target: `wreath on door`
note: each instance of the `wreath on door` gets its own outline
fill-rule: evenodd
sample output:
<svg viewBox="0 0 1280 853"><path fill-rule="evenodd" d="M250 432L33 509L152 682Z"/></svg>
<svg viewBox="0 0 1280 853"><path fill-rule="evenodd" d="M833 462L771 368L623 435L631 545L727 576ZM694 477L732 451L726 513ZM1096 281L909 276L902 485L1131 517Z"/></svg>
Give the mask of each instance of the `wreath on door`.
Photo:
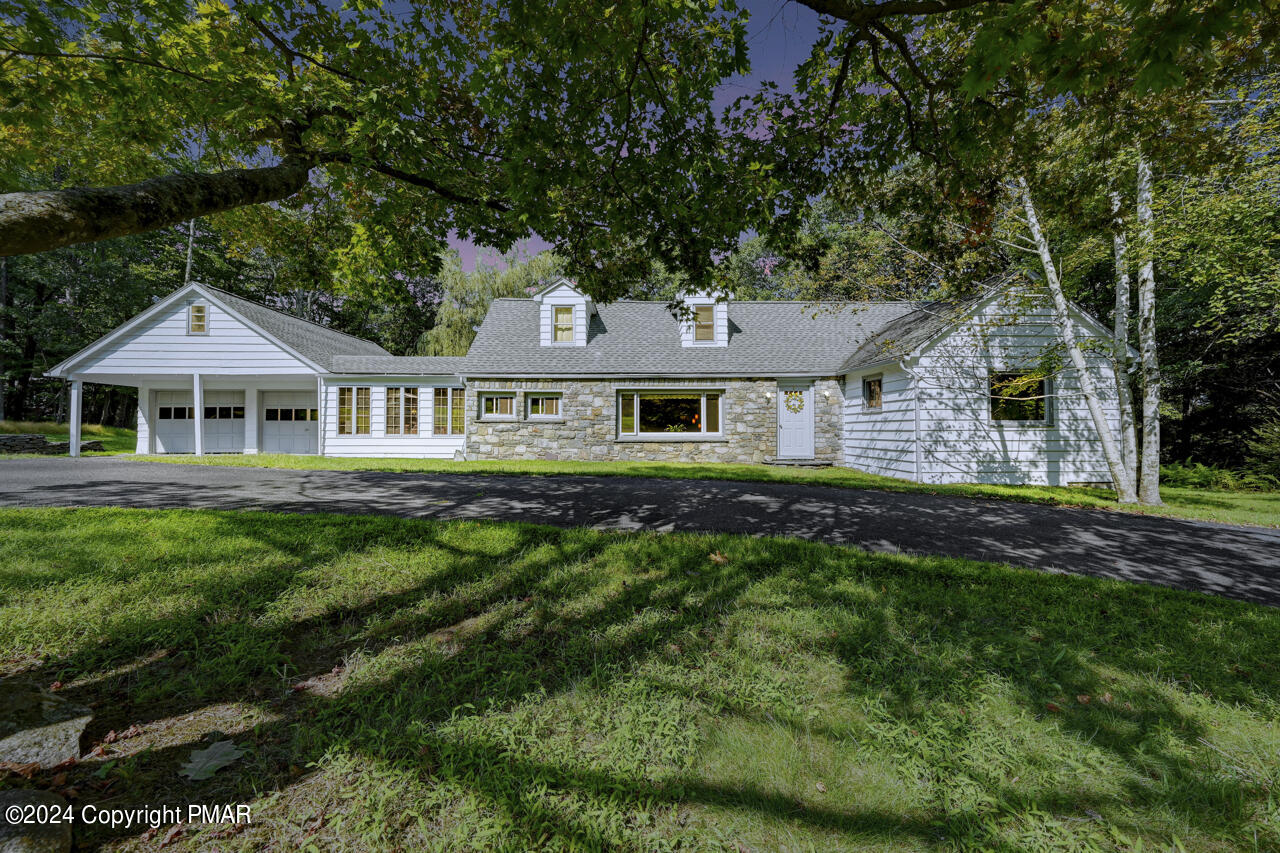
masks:
<svg viewBox="0 0 1280 853"><path fill-rule="evenodd" d="M800 413L804 408L804 393L801 391L786 391L784 403L787 410L792 413Z"/></svg>

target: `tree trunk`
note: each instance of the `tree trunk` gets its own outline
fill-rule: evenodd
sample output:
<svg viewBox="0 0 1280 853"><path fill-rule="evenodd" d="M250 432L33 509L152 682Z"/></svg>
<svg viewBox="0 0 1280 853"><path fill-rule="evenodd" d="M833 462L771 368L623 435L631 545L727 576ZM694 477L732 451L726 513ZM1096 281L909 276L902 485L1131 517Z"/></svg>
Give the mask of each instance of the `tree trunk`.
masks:
<svg viewBox="0 0 1280 853"><path fill-rule="evenodd" d="M190 281L192 265L195 230L195 218L188 221L188 242L187 246L185 267L183 279L183 286L187 285Z"/></svg>
<svg viewBox="0 0 1280 853"><path fill-rule="evenodd" d="M1055 317L1062 339L1072 363L1078 374L1080 387L1103 448L1104 454L1120 503L1133 503L1137 499L1133 482L1126 471L1123 459L1102 408L1093 379L1082 351L1076 338L1074 324L1051 254L1047 240L1040 226L1026 180L1019 176L1018 183L1029 229L1043 267L1054 306Z"/></svg>
<svg viewBox="0 0 1280 853"><path fill-rule="evenodd" d="M1127 264L1127 243L1119 193L1111 192L1113 250L1115 265L1115 303L1113 319L1114 323L1112 347L1113 366L1116 382L1122 450L1125 467L1131 482L1137 482L1138 468L1136 430L1129 372L1130 362L1128 351L1128 330L1130 306L1130 281Z"/></svg>
<svg viewBox="0 0 1280 853"><path fill-rule="evenodd" d="M288 157L278 166L215 173L174 174L125 186L0 194L0 256L35 253L70 245L147 232L201 216L240 207L282 199L301 191L308 178L309 166L303 159Z"/></svg>
<svg viewBox="0 0 1280 853"><path fill-rule="evenodd" d="M1150 165L1140 151L1138 161L1137 190L1137 212L1141 247L1140 264L1138 270L1138 326L1143 398L1142 451L1139 497L1144 504L1158 505L1162 503L1159 491L1160 461L1160 373L1158 364L1155 319L1154 224Z"/></svg>
<svg viewBox="0 0 1280 853"><path fill-rule="evenodd" d="M8 263L7 258L0 257L0 421L6 420L5 401L8 385L3 356L8 337L9 294L8 287Z"/></svg>

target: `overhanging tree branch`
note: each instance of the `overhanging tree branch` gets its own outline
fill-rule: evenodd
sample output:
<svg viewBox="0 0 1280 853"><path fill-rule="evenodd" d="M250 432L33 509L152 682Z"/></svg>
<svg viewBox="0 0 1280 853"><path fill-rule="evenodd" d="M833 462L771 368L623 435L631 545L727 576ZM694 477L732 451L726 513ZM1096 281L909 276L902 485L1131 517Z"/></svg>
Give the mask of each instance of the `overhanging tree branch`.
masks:
<svg viewBox="0 0 1280 853"><path fill-rule="evenodd" d="M306 185L311 163L298 155L289 155L277 166L212 173L174 174L124 186L0 194L0 256L30 254L76 244L147 232L199 217L249 205L275 201L294 195Z"/></svg>

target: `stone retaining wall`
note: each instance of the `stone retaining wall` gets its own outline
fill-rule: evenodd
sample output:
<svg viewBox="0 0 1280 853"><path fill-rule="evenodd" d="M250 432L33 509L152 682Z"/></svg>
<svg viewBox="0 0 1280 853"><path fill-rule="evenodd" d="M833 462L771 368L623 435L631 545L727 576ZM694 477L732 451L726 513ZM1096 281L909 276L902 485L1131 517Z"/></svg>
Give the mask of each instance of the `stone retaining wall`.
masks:
<svg viewBox="0 0 1280 853"><path fill-rule="evenodd" d="M629 460L755 463L770 461L776 457L777 381L771 378L729 379L564 380L542 379L514 380L467 377L467 457L473 459ZM650 389L720 390L722 436L695 440L643 440L620 438L617 432L617 391ZM827 378L814 382L815 422L815 459L839 464L842 445L840 434L842 395L837 379ZM517 391L515 421L480 420L477 416L481 392L513 390ZM561 418L548 421L527 419L526 391L555 391L561 393Z"/></svg>
<svg viewBox="0 0 1280 853"><path fill-rule="evenodd" d="M38 434L2 434L0 438L0 454L26 454L57 455L69 453L70 445L69 441L59 442L49 442L45 436ZM82 452L104 452L105 448L100 440L83 441L80 446Z"/></svg>

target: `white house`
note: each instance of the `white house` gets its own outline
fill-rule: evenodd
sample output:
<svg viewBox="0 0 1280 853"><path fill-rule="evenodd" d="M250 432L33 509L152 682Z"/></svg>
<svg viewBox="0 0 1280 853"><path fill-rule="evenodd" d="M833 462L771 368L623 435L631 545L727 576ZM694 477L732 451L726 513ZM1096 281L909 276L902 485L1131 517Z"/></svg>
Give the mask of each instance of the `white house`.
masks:
<svg viewBox="0 0 1280 853"><path fill-rule="evenodd" d="M131 386L139 390L137 453L297 453L342 456L466 458L634 459L840 465L923 482L1100 483L1109 479L1101 447L1070 366L1050 370L1045 378L1027 377L1054 354L1057 337L1048 303L1031 288L1000 286L965 304L749 302L695 293L684 298L690 311L675 318L663 303L627 300L599 306L565 279L526 299L496 299L466 357L395 357L373 344L198 283L185 286L48 372L71 381L73 448L78 448L81 386L85 381ZM1090 358L1108 411L1115 419L1114 385L1106 357ZM1108 331L1076 309L1080 336L1106 340Z"/></svg>

